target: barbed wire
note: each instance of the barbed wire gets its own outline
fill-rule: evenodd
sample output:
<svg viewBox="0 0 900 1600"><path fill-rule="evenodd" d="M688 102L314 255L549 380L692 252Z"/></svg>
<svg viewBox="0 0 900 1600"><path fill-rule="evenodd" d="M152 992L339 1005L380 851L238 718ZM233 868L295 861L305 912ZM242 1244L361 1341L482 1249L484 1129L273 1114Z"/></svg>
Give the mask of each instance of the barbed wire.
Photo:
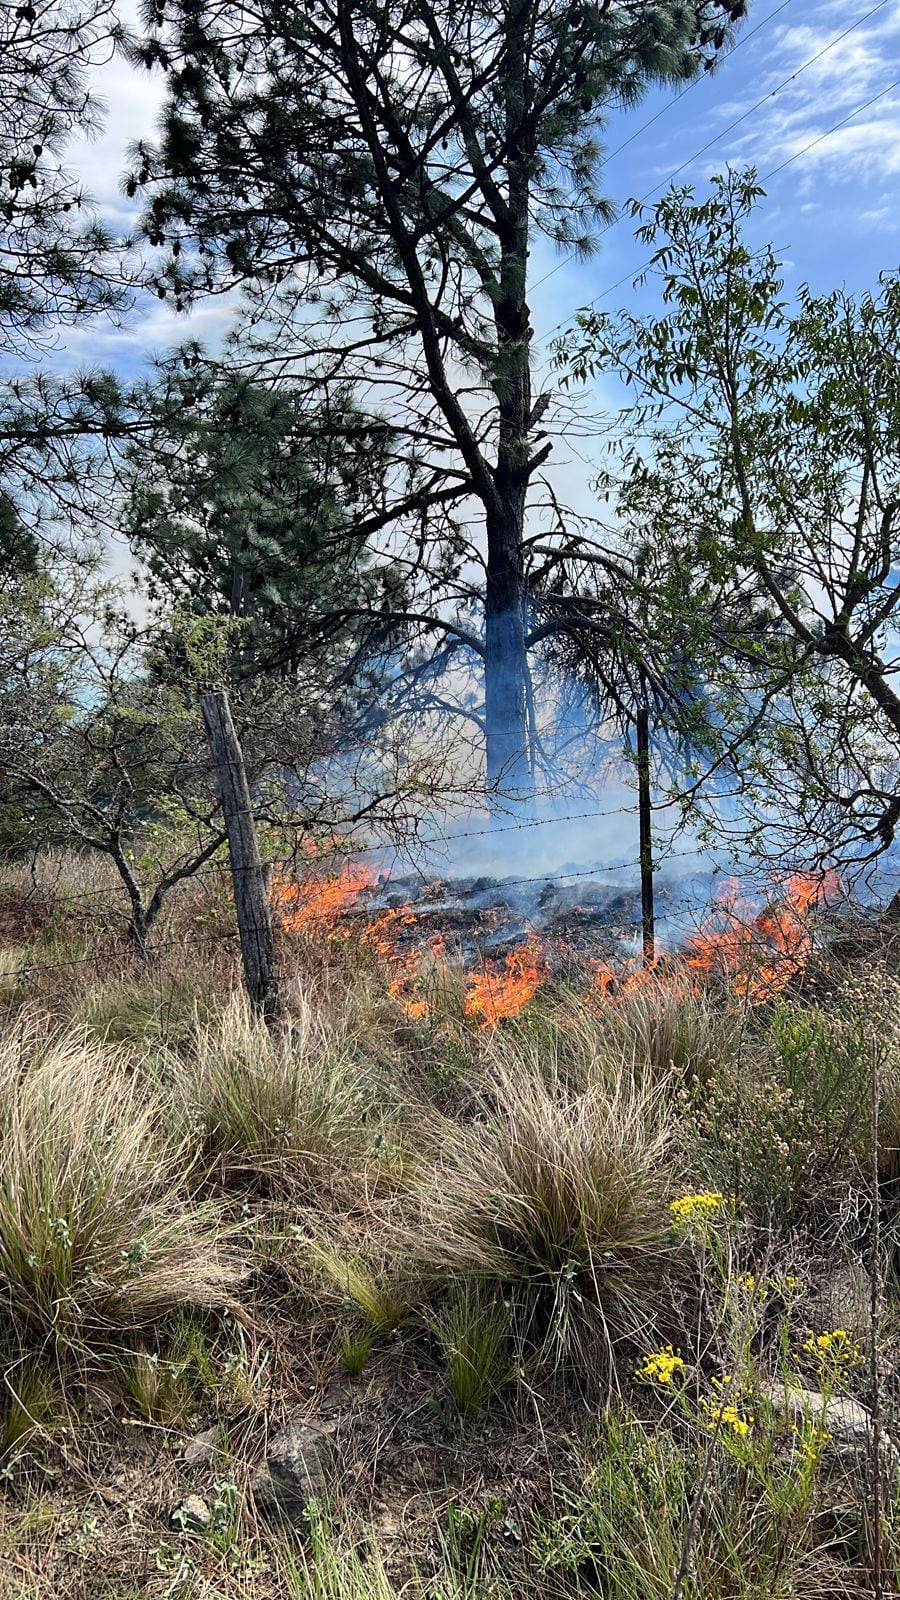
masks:
<svg viewBox="0 0 900 1600"><path fill-rule="evenodd" d="M538 827L552 827L578 821L637 816L637 805L620 805L613 807L541 818L526 818L513 823L461 831L421 836L414 833L409 840L398 843L389 841L367 845L357 845L348 840L354 855L364 856L392 850L398 855L432 845L444 845L449 851L457 842L480 838L493 838L497 835L523 831ZM255 872L255 867L232 867L228 860L212 861L204 864L181 880L181 884L187 885L207 875L238 872ZM66 896L55 895L56 904L74 905L111 895L124 888L120 882ZM55 883L42 883L34 877L32 868L33 894L54 894ZM656 804L652 809L658 812L668 809L671 802ZM332 853L341 854L339 842ZM314 870L315 860L309 862L310 870ZM303 829L298 827L296 831L302 835Z"/></svg>
<svg viewBox="0 0 900 1600"><path fill-rule="evenodd" d="M672 895L663 884L657 886L664 896L657 919L657 937L664 926L672 923L679 911L691 911L701 929L709 924L717 913L724 913L752 933L759 910L748 905L745 916L738 913L738 899L718 900L713 896L702 902L696 892ZM577 944L561 930L555 933L530 924L526 914L522 919L522 932L543 935L551 943L570 943L577 954L591 955L584 939L600 941L605 937L619 941L632 936L624 931L622 921L603 923L593 915L589 926L577 930ZM142 958L150 965L168 950L200 948L225 944L240 945L238 929L219 929L203 934L188 930L149 945ZM600 877L607 873L640 867L639 859L595 868L491 881L499 897L507 887L544 883L579 881ZM95 965L103 952L94 949L90 953L58 961L26 961L13 974L18 979L44 973ZM372 915L375 907L355 904L336 911L334 920L345 923ZM416 921L429 922L438 909L414 902L410 908ZM489 953L482 947L497 939L498 929L482 929L480 941L475 931L471 935L481 947L482 958ZM731 875L731 865L713 861L709 872L705 874L709 879ZM630 926L636 941L640 937L641 923L637 905ZM572 904L561 913L571 915L584 908ZM391 880L387 879L376 886L382 891ZM485 906L467 908L463 904L458 909L485 910ZM672 855L694 855L693 851L682 851ZM284 937L291 939L291 929L284 929ZM250 931L260 934L267 931L256 927ZM499 902L486 909L501 910ZM133 953L137 959L142 954L134 947Z"/></svg>

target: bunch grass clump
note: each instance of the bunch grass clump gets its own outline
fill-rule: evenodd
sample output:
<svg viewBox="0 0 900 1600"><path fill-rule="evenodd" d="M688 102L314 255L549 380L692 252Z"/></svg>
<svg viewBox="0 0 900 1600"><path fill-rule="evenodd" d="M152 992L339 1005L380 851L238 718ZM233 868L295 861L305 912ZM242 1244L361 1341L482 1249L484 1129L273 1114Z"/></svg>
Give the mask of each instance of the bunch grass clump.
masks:
<svg viewBox="0 0 900 1600"><path fill-rule="evenodd" d="M618 1076L577 1091L555 1077L546 1078L531 1059L506 1052L497 1059L481 1090L477 1115L468 1124L446 1121L430 1130L436 1157L433 1166L414 1181L420 1216L411 1247L424 1275L462 1289L481 1285L510 1299L519 1335L557 1362L595 1371L599 1343L609 1355L614 1340L652 1318L655 1282L667 1244L668 1132L661 1097L623 1069Z"/></svg>
<svg viewBox="0 0 900 1600"><path fill-rule="evenodd" d="M52 1032L26 1017L0 1041L0 1298L14 1326L47 1335L86 1335L110 1329L146 1326L179 1306L217 1306L228 1302L237 1274L224 1249L221 1214L212 1203L195 1201L188 1192L192 1155L184 1141L171 1136L171 1112L120 1050L105 1047L77 1032Z"/></svg>
<svg viewBox="0 0 900 1600"><path fill-rule="evenodd" d="M336 1300L347 1311L352 1311L374 1334L385 1335L392 1333L400 1326L410 1309L409 1300L399 1277L389 1262L368 1261L360 1251L331 1244L319 1239L309 1246L309 1260L320 1290L326 1299Z"/></svg>
<svg viewBox="0 0 900 1600"><path fill-rule="evenodd" d="M509 1346L509 1313L504 1304L469 1286L464 1286L434 1315L433 1330L442 1358L448 1387L457 1410L464 1415L478 1410L507 1383L512 1374Z"/></svg>
<svg viewBox="0 0 900 1600"><path fill-rule="evenodd" d="M225 1176L309 1188L322 1173L362 1154L367 1141L374 1146L375 1134L366 1130L374 1115L375 1099L366 1068L352 1042L337 1029L329 1028L307 1003L301 1002L289 1020L273 1033L242 999L234 999L219 1018L198 1029L187 1079L188 1110L210 1155Z"/></svg>

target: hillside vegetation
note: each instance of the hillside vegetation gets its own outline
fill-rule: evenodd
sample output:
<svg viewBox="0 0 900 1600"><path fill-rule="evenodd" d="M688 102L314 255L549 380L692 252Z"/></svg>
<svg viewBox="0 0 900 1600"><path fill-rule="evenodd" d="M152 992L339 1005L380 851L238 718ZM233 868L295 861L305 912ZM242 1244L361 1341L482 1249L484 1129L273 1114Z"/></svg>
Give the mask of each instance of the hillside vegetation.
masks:
<svg viewBox="0 0 900 1600"><path fill-rule="evenodd" d="M315 1596L325 1600L530 1596L614 1600L745 1600L894 1593L900 1340L897 1240L900 990L886 965L817 962L790 992L755 1006L723 988L684 998L649 986L616 1002L548 985L516 1017L488 1027L465 1015L459 984L435 978L426 1017L408 1016L365 943L298 936L283 943L283 1016L269 1031L241 999L232 943L215 932L227 909L198 887L181 900L151 965L126 956L112 926L66 908L62 888L34 897L12 873L4 887L0 1069L0 1277L4 1306L0 1591L6 1600Z"/></svg>

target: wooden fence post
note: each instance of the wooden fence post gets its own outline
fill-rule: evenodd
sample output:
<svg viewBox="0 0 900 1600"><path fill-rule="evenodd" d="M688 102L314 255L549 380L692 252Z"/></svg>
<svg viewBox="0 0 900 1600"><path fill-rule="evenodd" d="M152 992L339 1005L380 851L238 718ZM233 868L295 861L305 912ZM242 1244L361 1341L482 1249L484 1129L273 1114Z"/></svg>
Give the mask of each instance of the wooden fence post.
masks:
<svg viewBox="0 0 900 1600"><path fill-rule="evenodd" d="M235 730L226 692L219 689L201 692L200 706L218 785L228 842L238 927L246 987L253 1008L271 1021L277 1009L277 989L274 955L274 937L266 874L261 860L251 809L250 793L242 750Z"/></svg>

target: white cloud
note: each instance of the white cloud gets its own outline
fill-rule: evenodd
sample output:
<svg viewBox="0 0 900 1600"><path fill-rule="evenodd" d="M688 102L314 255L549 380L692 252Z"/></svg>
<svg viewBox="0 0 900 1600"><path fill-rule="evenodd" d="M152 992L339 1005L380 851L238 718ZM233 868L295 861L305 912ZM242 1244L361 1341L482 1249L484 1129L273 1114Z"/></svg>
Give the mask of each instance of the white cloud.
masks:
<svg viewBox="0 0 900 1600"><path fill-rule="evenodd" d="M127 148L133 140L153 134L165 93L165 78L158 70L153 73L132 67L118 52L92 76L92 90L105 110L102 130L92 139L77 138L67 147L67 163L81 178L87 191L110 226L120 230L127 230L139 212L139 202L128 202L121 192L121 181L127 166ZM138 24L138 6L131 0L119 0L116 17L127 26L132 28Z"/></svg>
<svg viewBox="0 0 900 1600"><path fill-rule="evenodd" d="M900 172L900 90L892 91L832 134L829 129L893 85L900 53L900 0L894 0L845 39L839 37L854 21L844 6L817 5L811 21L778 29L768 40L763 74L756 76L744 99L727 107L737 116L754 104L769 86L772 96L723 144L723 153L733 161L751 161L763 174L790 161L803 183L804 175L827 173L829 178L877 181Z"/></svg>

